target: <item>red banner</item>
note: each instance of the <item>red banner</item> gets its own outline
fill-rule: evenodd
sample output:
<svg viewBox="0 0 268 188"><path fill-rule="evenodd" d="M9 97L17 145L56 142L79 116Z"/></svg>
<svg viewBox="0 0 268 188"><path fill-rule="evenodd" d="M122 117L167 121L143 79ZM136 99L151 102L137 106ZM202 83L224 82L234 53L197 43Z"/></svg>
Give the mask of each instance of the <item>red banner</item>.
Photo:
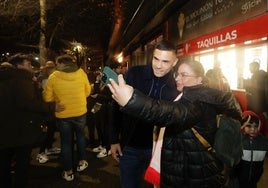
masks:
<svg viewBox="0 0 268 188"><path fill-rule="evenodd" d="M249 20L239 24L224 28L224 29L217 31L189 41L183 44L183 48L178 49L178 55L179 57L183 56L187 56L191 54L206 50L212 49L229 45L235 44L237 45L242 44L246 41L260 39L268 36L268 15L267 13L263 15Z"/></svg>

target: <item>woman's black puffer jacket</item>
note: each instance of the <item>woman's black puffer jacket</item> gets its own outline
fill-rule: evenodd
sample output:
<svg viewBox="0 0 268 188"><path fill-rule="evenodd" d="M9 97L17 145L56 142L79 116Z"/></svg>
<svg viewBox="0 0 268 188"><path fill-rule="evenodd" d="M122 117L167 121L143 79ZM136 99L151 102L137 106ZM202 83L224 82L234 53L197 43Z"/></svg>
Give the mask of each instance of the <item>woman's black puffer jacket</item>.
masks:
<svg viewBox="0 0 268 188"><path fill-rule="evenodd" d="M224 92L198 85L191 87L184 87L182 98L178 101L173 103L151 99L135 90L133 95L129 102L121 109L125 112L138 117L142 117L148 121L159 125L166 126L162 149L161 160L161 188L173 188L177 187L184 188L220 188L224 183L224 178L222 174L223 164L215 157L213 153L207 151L191 131L192 126L208 141L213 145L216 128L216 114L224 114L236 118L240 118L241 111L231 92Z"/></svg>

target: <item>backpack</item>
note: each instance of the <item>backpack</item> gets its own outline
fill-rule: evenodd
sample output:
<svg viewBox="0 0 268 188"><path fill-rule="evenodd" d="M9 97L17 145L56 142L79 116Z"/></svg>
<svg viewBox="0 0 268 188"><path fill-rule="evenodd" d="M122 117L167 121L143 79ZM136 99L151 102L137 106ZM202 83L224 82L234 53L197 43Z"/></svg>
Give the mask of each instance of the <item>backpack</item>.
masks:
<svg viewBox="0 0 268 188"><path fill-rule="evenodd" d="M229 167L232 167L238 164L242 156L243 152L242 140L241 125L240 121L233 119L233 118L222 115L217 115L217 122L218 130L216 131L214 144L212 147L193 127L192 130L198 139L208 151L215 152L216 157L222 161L223 163Z"/></svg>

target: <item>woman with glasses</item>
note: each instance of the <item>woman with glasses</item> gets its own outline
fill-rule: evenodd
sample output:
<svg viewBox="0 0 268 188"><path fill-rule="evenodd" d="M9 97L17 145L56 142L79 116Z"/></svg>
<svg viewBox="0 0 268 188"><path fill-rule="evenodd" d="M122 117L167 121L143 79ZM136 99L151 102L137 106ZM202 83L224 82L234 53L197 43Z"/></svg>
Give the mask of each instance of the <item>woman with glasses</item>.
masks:
<svg viewBox="0 0 268 188"><path fill-rule="evenodd" d="M122 111L144 119L157 125L166 127L164 135L161 153L160 170L160 188L187 187L195 187L219 188L224 186L225 180L223 173L223 164L216 158L214 153L208 151L195 136L191 129L193 127L213 146L215 133L217 129L216 124L216 114L225 114L234 118L240 119L241 115L241 111L237 106L233 95L229 92L223 92L215 89L209 88L204 84L204 70L202 66L198 61L186 60L177 64L174 73L174 77L176 81L177 88L181 93L174 102L170 102L158 100L154 100L142 94L130 86L125 84L123 77L119 74L119 85L112 81L109 87L112 93L112 97L122 106Z"/></svg>

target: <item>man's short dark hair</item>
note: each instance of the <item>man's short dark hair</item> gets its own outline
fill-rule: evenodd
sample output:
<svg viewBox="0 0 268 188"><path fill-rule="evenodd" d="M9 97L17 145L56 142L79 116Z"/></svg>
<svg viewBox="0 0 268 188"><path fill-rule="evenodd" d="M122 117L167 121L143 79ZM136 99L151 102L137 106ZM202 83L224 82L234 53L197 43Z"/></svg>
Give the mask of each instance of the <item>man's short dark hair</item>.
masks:
<svg viewBox="0 0 268 188"><path fill-rule="evenodd" d="M159 42L158 42L155 47L155 49L166 51L171 51L175 53L176 53L176 49L174 44L171 42L167 40L163 40Z"/></svg>
<svg viewBox="0 0 268 188"><path fill-rule="evenodd" d="M8 62L14 66L17 67L17 65L21 64L26 60L32 62L34 61L32 57L29 55L21 53L17 53L19 54L16 54L10 57L9 61Z"/></svg>

